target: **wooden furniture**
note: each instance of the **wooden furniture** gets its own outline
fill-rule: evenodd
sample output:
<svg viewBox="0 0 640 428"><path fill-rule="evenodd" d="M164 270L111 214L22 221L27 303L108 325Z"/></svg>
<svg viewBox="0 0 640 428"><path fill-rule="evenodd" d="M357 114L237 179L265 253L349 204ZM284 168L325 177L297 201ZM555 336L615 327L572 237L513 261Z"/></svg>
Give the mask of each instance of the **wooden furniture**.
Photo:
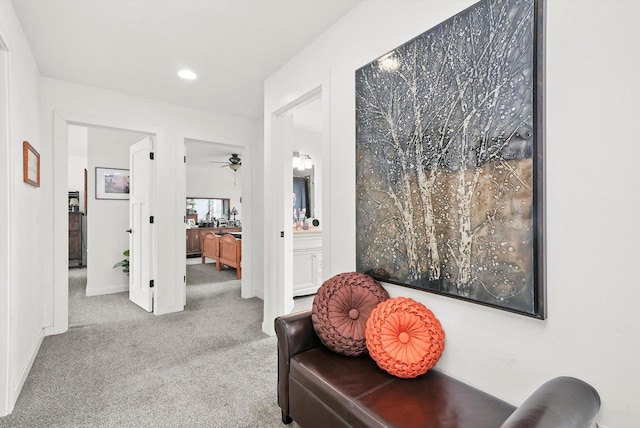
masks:
<svg viewBox="0 0 640 428"><path fill-rule="evenodd" d="M187 213L186 216L187 221L189 220L193 220L193 223L196 224L198 223L198 216L197 212L195 213L190 213L192 214Z"/></svg>
<svg viewBox="0 0 640 428"><path fill-rule="evenodd" d="M207 257L215 260L217 270L221 271L224 264L230 267L236 268L238 280L242 278L242 271L241 267L242 251L241 246L242 240L230 234L220 235L213 232L205 232L202 237L202 264Z"/></svg>
<svg viewBox="0 0 640 428"><path fill-rule="evenodd" d="M294 297L309 295L315 294L322 283L322 231L317 229L311 230L293 231L293 293Z"/></svg>
<svg viewBox="0 0 640 428"><path fill-rule="evenodd" d="M197 228L186 229L186 256L191 257L200 256L202 253L202 243L203 235L208 232L213 232L220 235L227 233L238 233L242 231L242 227L217 227L207 228L199 227Z"/></svg>
<svg viewBox="0 0 640 428"><path fill-rule="evenodd" d="M202 238L202 263L204 264L207 258L213 259L217 262L219 255L219 239L221 236L213 232L204 232Z"/></svg>
<svg viewBox="0 0 640 428"><path fill-rule="evenodd" d="M186 256L198 256L201 252L201 231L198 229L187 229L186 234Z"/></svg>
<svg viewBox="0 0 640 428"><path fill-rule="evenodd" d="M80 212L69 212L69 222L68 226L69 232L69 243L68 254L69 266L83 266L82 238L83 234L82 222L84 213Z"/></svg>

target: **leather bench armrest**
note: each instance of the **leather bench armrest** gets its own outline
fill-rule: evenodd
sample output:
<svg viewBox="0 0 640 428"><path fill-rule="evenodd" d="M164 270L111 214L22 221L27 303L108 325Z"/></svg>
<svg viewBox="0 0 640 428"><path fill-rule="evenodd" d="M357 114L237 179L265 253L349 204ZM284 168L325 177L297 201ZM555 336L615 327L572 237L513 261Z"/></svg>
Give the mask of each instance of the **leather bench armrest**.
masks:
<svg viewBox="0 0 640 428"><path fill-rule="evenodd" d="M596 390L588 384L578 379L570 377L558 377L547 382L541 386L519 406L501 426L501 428L544 428L548 427L581 428L589 427L598 413L600 406L600 397Z"/></svg>
<svg viewBox="0 0 640 428"><path fill-rule="evenodd" d="M290 359L297 354L323 346L314 329L311 318L311 310L308 310L278 317L274 320L278 344L278 403L282 411L282 419L284 423L290 423L291 419L289 416L289 383Z"/></svg>

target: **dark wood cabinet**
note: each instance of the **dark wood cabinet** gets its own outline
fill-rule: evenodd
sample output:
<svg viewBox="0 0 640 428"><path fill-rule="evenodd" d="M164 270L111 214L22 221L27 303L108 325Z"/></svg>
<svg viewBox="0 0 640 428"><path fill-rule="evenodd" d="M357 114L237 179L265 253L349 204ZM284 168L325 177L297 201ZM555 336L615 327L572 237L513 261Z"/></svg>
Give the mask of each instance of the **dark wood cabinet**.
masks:
<svg viewBox="0 0 640 428"><path fill-rule="evenodd" d="M196 256L201 253L200 234L200 229L187 229L186 238L186 252L187 256Z"/></svg>
<svg viewBox="0 0 640 428"><path fill-rule="evenodd" d="M83 212L69 212L69 249L68 257L69 261L69 266L83 266L83 253L82 249L83 247L82 243L83 239Z"/></svg>

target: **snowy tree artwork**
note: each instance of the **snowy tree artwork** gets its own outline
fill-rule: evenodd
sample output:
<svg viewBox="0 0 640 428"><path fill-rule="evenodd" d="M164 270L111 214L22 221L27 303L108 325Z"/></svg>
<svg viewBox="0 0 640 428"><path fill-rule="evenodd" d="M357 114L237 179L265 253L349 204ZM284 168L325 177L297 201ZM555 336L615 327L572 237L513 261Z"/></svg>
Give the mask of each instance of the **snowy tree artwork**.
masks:
<svg viewBox="0 0 640 428"><path fill-rule="evenodd" d="M543 141L542 110L542 33L541 28L542 4L537 0L484 0L356 71L356 143L357 269L384 281L434 292L540 318L546 317L544 304L542 158Z"/></svg>

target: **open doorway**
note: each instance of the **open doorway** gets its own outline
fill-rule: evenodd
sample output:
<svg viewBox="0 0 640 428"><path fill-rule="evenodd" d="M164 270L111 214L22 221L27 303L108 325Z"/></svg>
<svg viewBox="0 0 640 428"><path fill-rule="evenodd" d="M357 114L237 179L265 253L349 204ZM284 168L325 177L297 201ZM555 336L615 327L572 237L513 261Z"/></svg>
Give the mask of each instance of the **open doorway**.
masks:
<svg viewBox="0 0 640 428"><path fill-rule="evenodd" d="M311 296L331 272L329 261L331 221L328 215L330 190L328 184L330 152L330 136L329 117L328 82L304 94L273 112L267 126L271 135L266 141L265 163L271 165L272 173L268 180L267 197L274 202L278 210L266 214L267 236L274 238L268 241L265 248L268 261L265 268L265 276L268 280L268 285L265 289L265 307L263 331L272 333L272 327L266 324L276 316L311 307ZM310 157L312 174L307 177L314 182L314 202L310 204L312 211L310 217L303 215L303 224L300 228L300 210L293 216L293 199L294 156L300 156L303 163ZM294 240L306 240L304 233L312 234L304 227L304 220L313 224L314 218L318 226L311 229L317 236L317 240L306 248L296 246L299 250L294 249ZM307 132L311 129L314 133L313 143L299 148L301 132ZM294 282L303 282L308 285L303 292L294 291ZM314 124L306 129L300 125L305 122Z"/></svg>
<svg viewBox="0 0 640 428"><path fill-rule="evenodd" d="M238 280L240 289L243 278L243 269L247 264L243 262L243 257L247 250L243 232L243 226L245 210L243 204L244 172L247 167L243 154L242 147L218 143L189 139L185 139L185 197L184 201L185 241L185 305L188 305L187 296L187 287L198 286L200 287Z"/></svg>
<svg viewBox="0 0 640 428"><path fill-rule="evenodd" d="M286 122L292 129L284 135L291 135L292 155L292 247L292 286L294 302L294 310L311 307L312 299L322 282L323 253L322 249L324 219L322 207L322 189L324 168L322 162L322 97L319 93L288 111L292 119Z"/></svg>
<svg viewBox="0 0 640 428"><path fill-rule="evenodd" d="M68 171L68 206L69 284L68 297L76 302L74 313L69 312L69 327L73 328L98 322L93 318L101 316L101 311L91 308L88 300L83 297L129 292L128 260L129 238L127 231L130 227L128 189L130 162L129 147L150 135L143 132L84 124L68 124L67 129L68 157L67 167ZM99 177L111 177L114 189L106 188ZM116 181L116 177L126 181L121 189Z"/></svg>

